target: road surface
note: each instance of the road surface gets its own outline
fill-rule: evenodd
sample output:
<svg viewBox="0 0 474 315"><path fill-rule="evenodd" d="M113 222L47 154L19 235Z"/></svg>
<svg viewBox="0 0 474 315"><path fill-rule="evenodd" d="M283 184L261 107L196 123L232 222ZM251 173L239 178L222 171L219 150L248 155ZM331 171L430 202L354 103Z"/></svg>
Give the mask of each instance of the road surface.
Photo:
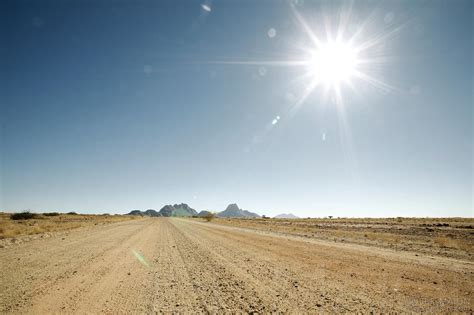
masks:
<svg viewBox="0 0 474 315"><path fill-rule="evenodd" d="M86 230L71 231L67 235L33 241L16 246L0 249L1 274L0 285L0 313L114 313L207 312L239 311L248 312L370 312L473 312L474 265L472 261L450 259L375 248L292 237L274 233L265 233L195 220L172 218L152 218L118 223Z"/></svg>

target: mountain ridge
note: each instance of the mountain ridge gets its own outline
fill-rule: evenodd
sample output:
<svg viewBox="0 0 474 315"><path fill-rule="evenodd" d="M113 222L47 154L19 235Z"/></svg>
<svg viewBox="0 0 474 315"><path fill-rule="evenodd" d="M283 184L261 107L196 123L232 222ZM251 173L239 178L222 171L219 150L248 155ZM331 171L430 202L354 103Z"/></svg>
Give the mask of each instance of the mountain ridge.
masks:
<svg viewBox="0 0 474 315"><path fill-rule="evenodd" d="M232 217L239 218L247 217L260 218L260 217L261 216L256 213L251 212L247 210L240 209L236 203L232 203L234 204L229 204L225 210L221 212L217 213L217 217L232 218Z"/></svg>
<svg viewBox="0 0 474 315"><path fill-rule="evenodd" d="M163 206L159 211L153 209L149 209L145 211L135 210L130 211L127 215L137 215L155 217L186 217L195 216L199 213L184 202L180 204L168 205Z"/></svg>
<svg viewBox="0 0 474 315"><path fill-rule="evenodd" d="M149 209L145 211L137 210L133 210L126 214L128 215L135 215L155 217L203 217L211 213L205 209L199 213L188 205L184 203L180 204L168 205L163 206L159 211L153 209ZM233 203L228 205L226 209L223 211L216 213L216 217L227 218L258 218L262 217L258 214L247 210L240 209L236 203Z"/></svg>

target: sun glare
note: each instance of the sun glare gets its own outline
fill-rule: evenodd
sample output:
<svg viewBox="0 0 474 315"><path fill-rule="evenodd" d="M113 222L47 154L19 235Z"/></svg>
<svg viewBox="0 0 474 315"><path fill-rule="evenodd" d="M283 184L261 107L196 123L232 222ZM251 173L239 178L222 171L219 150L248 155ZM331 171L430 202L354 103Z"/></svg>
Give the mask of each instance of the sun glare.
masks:
<svg viewBox="0 0 474 315"><path fill-rule="evenodd" d="M325 21L318 27L308 24L305 18L298 12L297 7L302 7L304 2L294 0L290 2L292 10L301 29L306 41L293 43L299 52L292 52L286 59L278 60L217 61L212 63L244 65L258 66L258 71L261 76L265 76L268 66L302 68L301 75L297 76L293 81L301 86L301 92L292 102L292 111L297 109L315 91L319 89L322 93L321 101L337 103L338 110L344 111L344 86L349 87L352 91L357 92L360 82L365 82L386 93L396 89L372 74L376 72L379 76L381 66L390 59L385 46L387 39L395 35L403 28L404 24L399 25L380 33L370 36L369 30L372 19L358 21L351 16L351 8L341 8L341 12L336 16L323 14L317 21ZM268 33L268 37L272 38L276 36L275 29L271 28Z"/></svg>
<svg viewBox="0 0 474 315"><path fill-rule="evenodd" d="M348 82L349 80L355 72L358 63L356 51L348 44L340 42L329 42L321 45L317 50L313 52L309 61L309 70L313 78L319 83L321 83L327 86L337 86L343 82Z"/></svg>

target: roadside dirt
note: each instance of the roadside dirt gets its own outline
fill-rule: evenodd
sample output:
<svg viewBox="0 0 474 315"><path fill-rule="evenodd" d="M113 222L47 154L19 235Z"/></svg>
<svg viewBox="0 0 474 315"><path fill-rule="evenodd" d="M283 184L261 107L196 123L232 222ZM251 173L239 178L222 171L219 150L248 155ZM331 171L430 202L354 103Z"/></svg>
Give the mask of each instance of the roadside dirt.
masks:
<svg viewBox="0 0 474 315"><path fill-rule="evenodd" d="M248 219L244 218L217 218L212 222L227 225L254 229L260 231L267 231L316 239L332 241L339 243L347 243L386 248L401 251L416 252L436 256L440 256L471 260L474 253L474 219L470 218L337 218L279 219L257 218Z"/></svg>
<svg viewBox="0 0 474 315"><path fill-rule="evenodd" d="M124 221L140 219L141 217L125 215L93 215L71 214L48 213L44 214L37 213L33 213L34 217L27 220L11 220L12 213L4 213L0 212L0 248L13 246L39 238L51 237L57 234L67 234L69 230L80 229L85 229L99 225L100 226Z"/></svg>
<svg viewBox="0 0 474 315"><path fill-rule="evenodd" d="M0 282L0 313L126 313L181 312L213 312L236 311L265 313L274 311L289 312L417 312L436 313L457 312L472 313L474 308L474 263L470 260L411 253L354 244L343 244L259 231L186 219L168 218L158 218L117 223L86 230L71 231L68 236L34 240L14 247L0 249L0 259L2 271Z"/></svg>

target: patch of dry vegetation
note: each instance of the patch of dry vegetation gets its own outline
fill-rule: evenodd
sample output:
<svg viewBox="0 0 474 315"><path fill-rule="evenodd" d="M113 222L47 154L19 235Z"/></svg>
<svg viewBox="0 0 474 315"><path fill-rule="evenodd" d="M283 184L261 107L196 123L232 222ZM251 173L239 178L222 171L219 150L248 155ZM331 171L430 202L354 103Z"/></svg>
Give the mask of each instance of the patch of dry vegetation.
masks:
<svg viewBox="0 0 474 315"><path fill-rule="evenodd" d="M456 239L451 237L445 236L439 236L435 238L434 242L442 248L460 249L461 250L469 252L474 253L474 247L472 242L467 242L466 240L460 239Z"/></svg>
<svg viewBox="0 0 474 315"><path fill-rule="evenodd" d="M203 219L207 221L207 222L211 222L212 220L216 218L216 214L211 212L207 213L204 217L203 215Z"/></svg>
<svg viewBox="0 0 474 315"><path fill-rule="evenodd" d="M32 213L28 214L24 213L17 213L13 214L9 213L0 213L0 239L10 238L14 237L52 232L65 231L82 227L106 224L128 220L137 219L133 216L117 215L77 215L53 213L48 213L40 214Z"/></svg>

